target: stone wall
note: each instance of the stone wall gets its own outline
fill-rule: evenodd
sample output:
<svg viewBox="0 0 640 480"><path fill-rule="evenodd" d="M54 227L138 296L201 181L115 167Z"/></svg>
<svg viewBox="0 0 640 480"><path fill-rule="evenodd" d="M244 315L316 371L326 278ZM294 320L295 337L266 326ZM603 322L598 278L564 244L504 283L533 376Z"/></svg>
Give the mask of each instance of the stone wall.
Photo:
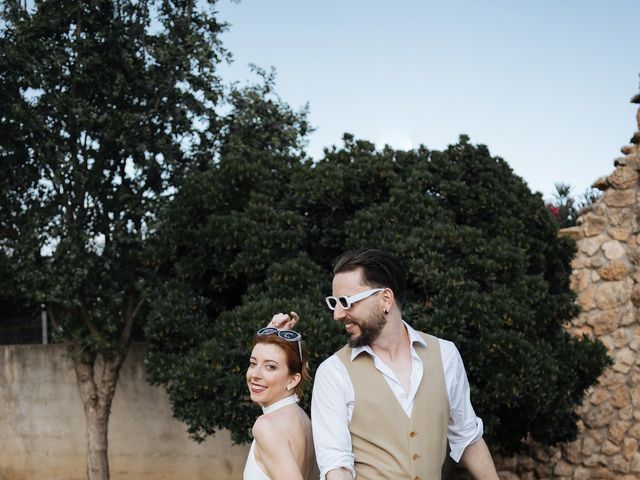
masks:
<svg viewBox="0 0 640 480"><path fill-rule="evenodd" d="M577 335L585 334L599 338L606 346L614 364L599 378L599 383L588 391L585 400L579 409L579 436L576 441L558 448L545 448L531 443L529 454L507 459L496 459L501 478L510 480L521 479L613 479L632 480L640 478L640 453L638 447L640 439L640 280L640 108L637 115L638 128L631 140L631 145L622 148L623 157L615 160L613 173L596 181L594 187L603 191L602 197L581 214L575 227L564 229L561 233L572 237L577 241L578 252L573 262L572 287L577 294L582 313L572 321L568 330ZM640 94L631 99L633 103L640 103Z"/></svg>
<svg viewBox="0 0 640 480"><path fill-rule="evenodd" d="M65 348L61 345L15 345L0 347L0 480L86 480L85 441L85 420L76 385L75 373L65 355ZM162 388L150 386L146 381L143 363L143 345L137 344L132 347L122 369L110 416L109 450L111 480L237 480L241 478L248 446L233 446L227 431L218 432L215 437L199 445L188 438L185 425L172 417L167 395Z"/></svg>

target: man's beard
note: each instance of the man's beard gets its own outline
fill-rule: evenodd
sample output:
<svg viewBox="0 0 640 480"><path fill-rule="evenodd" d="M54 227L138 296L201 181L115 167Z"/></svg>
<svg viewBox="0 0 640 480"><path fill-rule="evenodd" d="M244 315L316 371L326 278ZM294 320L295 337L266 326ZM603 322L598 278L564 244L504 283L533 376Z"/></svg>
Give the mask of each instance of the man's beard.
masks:
<svg viewBox="0 0 640 480"><path fill-rule="evenodd" d="M380 312L381 313L373 313L363 321L355 323L359 328L361 334L355 338L353 335L349 336L348 345L352 348L370 345L378 338L386 323L386 316Z"/></svg>

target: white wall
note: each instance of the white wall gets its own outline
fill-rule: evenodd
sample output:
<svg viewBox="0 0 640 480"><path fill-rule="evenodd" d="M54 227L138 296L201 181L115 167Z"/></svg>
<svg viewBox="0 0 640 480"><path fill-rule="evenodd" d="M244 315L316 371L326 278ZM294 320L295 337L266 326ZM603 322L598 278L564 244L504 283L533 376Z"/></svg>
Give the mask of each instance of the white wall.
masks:
<svg viewBox="0 0 640 480"><path fill-rule="evenodd" d="M85 421L74 372L63 345L13 345L0 347L0 480L86 480L85 443ZM186 426L172 417L168 397L162 388L150 386L146 381L143 363L143 345L133 345L122 368L113 403L109 431L109 459L112 480L228 480L241 479L248 446L232 446L228 432L222 431L202 444L191 441L186 433Z"/></svg>

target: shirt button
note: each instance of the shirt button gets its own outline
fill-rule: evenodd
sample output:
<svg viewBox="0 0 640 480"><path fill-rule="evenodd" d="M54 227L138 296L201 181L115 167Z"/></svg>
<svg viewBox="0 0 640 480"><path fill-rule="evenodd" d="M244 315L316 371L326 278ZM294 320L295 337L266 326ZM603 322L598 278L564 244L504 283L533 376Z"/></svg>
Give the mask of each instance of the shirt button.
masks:
<svg viewBox="0 0 640 480"><path fill-rule="evenodd" d="M421 477L417 476L415 476L413 480L421 480Z"/></svg>
<svg viewBox="0 0 640 480"><path fill-rule="evenodd" d="M414 460L417 460L418 459L420 455L414 453L412 456L413 461Z"/></svg>
<svg viewBox="0 0 640 480"><path fill-rule="evenodd" d="M415 431L411 431L413 432L410 432L410 437L413 438L418 435L417 434Z"/></svg>

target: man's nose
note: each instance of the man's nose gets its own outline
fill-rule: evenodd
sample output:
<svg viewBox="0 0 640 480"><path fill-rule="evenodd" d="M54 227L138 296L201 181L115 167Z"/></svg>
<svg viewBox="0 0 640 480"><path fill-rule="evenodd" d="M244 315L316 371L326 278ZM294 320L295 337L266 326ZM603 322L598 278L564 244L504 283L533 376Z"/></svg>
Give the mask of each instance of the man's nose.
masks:
<svg viewBox="0 0 640 480"><path fill-rule="evenodd" d="M347 311L338 303L334 309L333 312L333 316L334 320L341 320L346 317Z"/></svg>

